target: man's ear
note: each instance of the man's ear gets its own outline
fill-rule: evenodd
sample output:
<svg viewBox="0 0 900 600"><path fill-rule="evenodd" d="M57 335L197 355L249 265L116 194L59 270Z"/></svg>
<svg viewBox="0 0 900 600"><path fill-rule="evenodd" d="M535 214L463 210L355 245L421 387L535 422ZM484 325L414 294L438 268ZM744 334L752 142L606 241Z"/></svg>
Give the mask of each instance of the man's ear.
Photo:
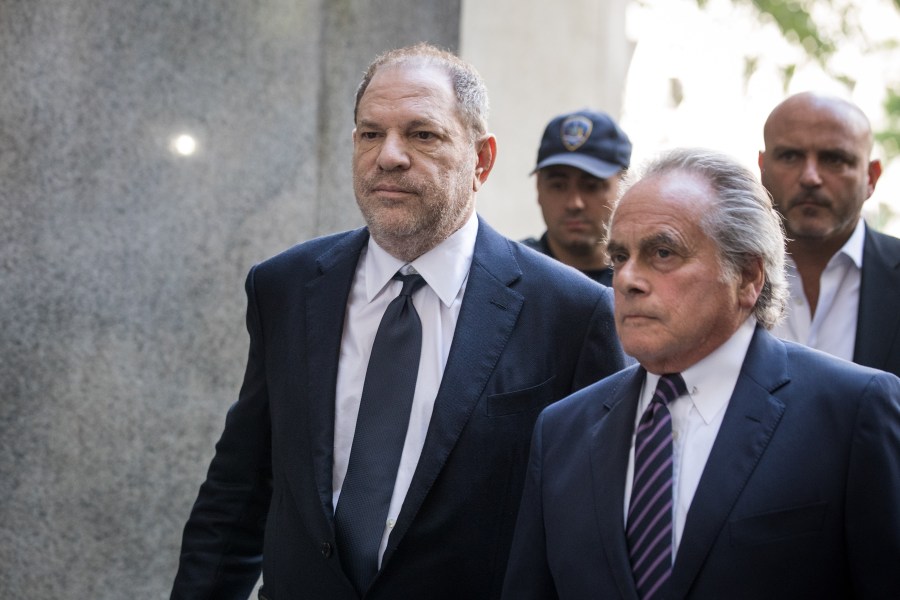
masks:
<svg viewBox="0 0 900 600"><path fill-rule="evenodd" d="M495 162L497 149L496 146L496 137L492 134L487 134L476 143L477 151L477 159L473 181L473 191L477 192L481 186L487 179L492 169Z"/></svg>
<svg viewBox="0 0 900 600"><path fill-rule="evenodd" d="M757 300L763 289L765 281L765 269L762 257L755 257L748 262L741 271L740 278L740 286L738 292L739 302L742 307L752 310L755 305Z"/></svg>
<svg viewBox="0 0 900 600"><path fill-rule="evenodd" d="M868 169L867 194L867 199L871 196L874 191L876 184L882 173L882 166L880 160L876 159L869 162Z"/></svg>

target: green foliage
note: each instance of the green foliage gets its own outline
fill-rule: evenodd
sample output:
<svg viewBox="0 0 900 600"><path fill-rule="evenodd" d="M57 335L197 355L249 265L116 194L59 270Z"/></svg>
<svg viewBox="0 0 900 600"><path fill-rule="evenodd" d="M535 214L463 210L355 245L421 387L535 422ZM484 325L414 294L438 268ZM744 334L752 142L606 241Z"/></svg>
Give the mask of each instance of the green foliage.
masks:
<svg viewBox="0 0 900 600"><path fill-rule="evenodd" d="M787 93L790 82L796 70L796 64L789 64L782 68L782 75L783 89L784 93Z"/></svg>
<svg viewBox="0 0 900 600"><path fill-rule="evenodd" d="M731 0L736 3L752 4L762 18L771 19L778 27L784 37L804 49L807 56L818 63L825 71L849 89L853 89L857 81L849 74L836 72L829 64L829 60L835 52L838 45L852 40L859 43L863 52L900 52L900 43L895 39L875 43L871 41L857 19L857 6L852 2L837 3L833 0ZM887 118L887 128L875 133L875 138L883 150L884 158L888 161L900 154L900 93L888 88L884 107ZM838 17L839 29L832 32L819 26L814 18L811 10L814 5L819 10L825 7ZM789 88L790 83L798 65L787 64L780 68L785 94ZM747 80L757 70L758 58L746 58L744 75ZM708 0L695 0L702 9L708 4ZM889 81L886 85L897 87L896 74L893 81ZM892 0L893 5L900 11L900 0Z"/></svg>
<svg viewBox="0 0 900 600"><path fill-rule="evenodd" d="M875 139L881 146L883 150L885 159L888 161L896 156L900 156L900 93L890 89L887 92L887 97L884 104L887 122L887 128L875 134Z"/></svg>
<svg viewBox="0 0 900 600"><path fill-rule="evenodd" d="M885 109L888 114L893 116L896 120L900 121L900 93L890 88L887 92L887 98L885 102ZM900 3L900 0L896 1Z"/></svg>
<svg viewBox="0 0 900 600"><path fill-rule="evenodd" d="M823 64L835 50L835 42L822 35L811 15L799 2L780 0L750 0L760 13L770 16L778 26L784 36L789 40L800 44L810 55Z"/></svg>

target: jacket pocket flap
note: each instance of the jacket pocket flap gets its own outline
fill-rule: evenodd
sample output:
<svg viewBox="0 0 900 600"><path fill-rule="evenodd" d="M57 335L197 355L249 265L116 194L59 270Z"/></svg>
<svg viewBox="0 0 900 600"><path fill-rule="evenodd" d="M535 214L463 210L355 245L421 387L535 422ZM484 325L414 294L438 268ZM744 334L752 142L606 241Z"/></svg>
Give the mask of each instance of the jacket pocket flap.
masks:
<svg viewBox="0 0 900 600"><path fill-rule="evenodd" d="M768 512L730 522L729 526L731 542L735 546L760 544L777 541L781 539L811 534L821 530L823 525L827 506L826 501L813 504Z"/></svg>
<svg viewBox="0 0 900 600"><path fill-rule="evenodd" d="M488 396L486 400L487 414L490 418L517 414L543 408L553 401L553 383L555 379L555 375L541 384L525 389Z"/></svg>

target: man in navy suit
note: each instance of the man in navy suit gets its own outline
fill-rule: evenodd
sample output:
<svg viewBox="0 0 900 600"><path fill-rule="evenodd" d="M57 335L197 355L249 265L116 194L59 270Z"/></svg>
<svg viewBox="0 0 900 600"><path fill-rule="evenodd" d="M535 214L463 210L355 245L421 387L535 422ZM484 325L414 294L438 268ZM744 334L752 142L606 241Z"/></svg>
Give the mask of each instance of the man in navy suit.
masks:
<svg viewBox="0 0 900 600"><path fill-rule="evenodd" d="M900 256L900 240L873 230L860 218L863 203L871 196L882 171L880 162L871 158L873 139L870 122L858 107L841 99L806 92L789 97L772 111L764 126L765 150L758 155L761 177L784 221L787 235L788 270L791 292L786 319L772 331L777 336L814 347L845 359L900 375Z"/></svg>
<svg viewBox="0 0 900 600"><path fill-rule="evenodd" d="M527 475L503 596L507 599L755 599L900 598L900 379L891 374L854 364L801 345L777 339L766 331L780 318L786 295L782 228L769 197L750 171L725 156L702 150L678 150L658 159L623 197L613 213L608 245L614 276L616 326L624 349L640 362L544 409L536 423Z"/></svg>
<svg viewBox="0 0 900 600"><path fill-rule="evenodd" d="M368 227L305 242L254 267L247 278L249 357L240 397L228 412L225 428L185 530L172 598L246 598L262 572L261 598L273 600L427 599L499 598L523 483L531 432L537 415L543 407L623 367L624 357L614 332L611 291L580 276L577 272L499 235L474 213L475 196L493 167L497 143L486 127L487 97L483 82L472 67L451 54L423 44L386 53L372 63L357 92L353 160L354 191ZM381 317L405 287L391 278L397 273L424 277L425 285L410 296L421 325L421 350L399 462L387 482L390 502L381 517L361 519L377 529L370 577L358 576L356 535L346 533L342 504L357 446L357 424L362 420L367 367ZM358 480L366 485L384 482L366 470ZM377 447L365 457L375 462L388 450ZM372 415L384 414L388 406L379 404Z"/></svg>

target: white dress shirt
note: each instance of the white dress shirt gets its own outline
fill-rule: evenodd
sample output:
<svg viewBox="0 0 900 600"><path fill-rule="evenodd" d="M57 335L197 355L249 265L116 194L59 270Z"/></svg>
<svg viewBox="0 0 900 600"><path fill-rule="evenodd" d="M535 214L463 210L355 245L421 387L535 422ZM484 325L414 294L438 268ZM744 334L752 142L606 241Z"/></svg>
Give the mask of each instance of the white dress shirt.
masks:
<svg viewBox="0 0 900 600"><path fill-rule="evenodd" d="M681 541L687 514L735 387L756 326L756 317L749 317L727 341L702 360L681 373L689 393L679 397L668 405L672 419L673 439L673 560ZM661 374L647 372L636 411L635 428L651 400ZM626 526L634 472L634 446L635 436L633 433L627 472L624 510Z"/></svg>
<svg viewBox="0 0 900 600"><path fill-rule="evenodd" d="M854 232L844 245L829 261L820 279L820 291L814 318L810 314L810 307L803 290L803 283L789 254L786 263L788 280L790 288L790 296L785 317L771 332L776 336L821 350L849 361L853 358L857 325L865 230L864 221L860 219Z"/></svg>
<svg viewBox="0 0 900 600"><path fill-rule="evenodd" d="M399 513L423 448L435 401L451 346L471 264L478 226L474 211L469 220L458 230L436 247L408 264L390 255L370 238L367 246L361 253L348 299L338 367L334 437L333 492L333 507L337 506L344 479L346 475L366 371L376 332L388 304L399 295L403 283L392 279L395 273L403 268L404 274L417 271L427 283L413 295L413 302L422 323L422 351L407 433L379 552L379 563L384 552L390 532Z"/></svg>

